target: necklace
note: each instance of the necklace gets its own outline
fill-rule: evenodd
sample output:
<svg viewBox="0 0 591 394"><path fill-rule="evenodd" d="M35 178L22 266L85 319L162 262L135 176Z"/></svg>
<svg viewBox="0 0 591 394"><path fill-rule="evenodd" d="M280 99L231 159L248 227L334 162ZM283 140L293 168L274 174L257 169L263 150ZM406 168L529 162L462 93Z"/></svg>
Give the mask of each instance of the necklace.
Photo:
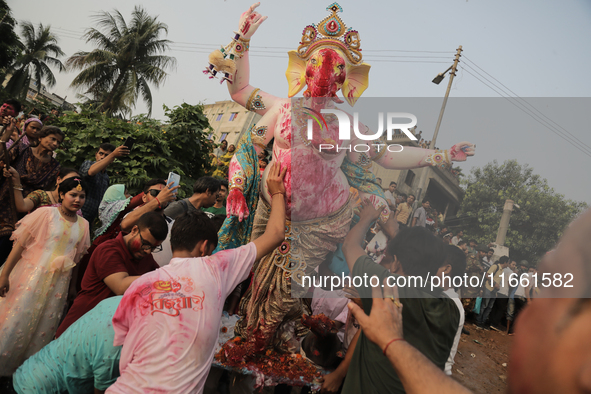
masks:
<svg viewBox="0 0 591 394"><path fill-rule="evenodd" d="M68 211L66 211L63 207L63 205L60 205L60 209L62 213L66 216L70 217L74 217L76 215L75 211L74 213L68 213Z"/></svg>

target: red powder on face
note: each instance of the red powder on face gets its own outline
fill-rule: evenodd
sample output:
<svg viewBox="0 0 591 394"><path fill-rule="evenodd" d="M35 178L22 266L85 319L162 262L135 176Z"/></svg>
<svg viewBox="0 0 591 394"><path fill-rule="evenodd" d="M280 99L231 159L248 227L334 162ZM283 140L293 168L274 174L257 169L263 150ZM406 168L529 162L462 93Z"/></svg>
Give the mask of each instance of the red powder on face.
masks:
<svg viewBox="0 0 591 394"><path fill-rule="evenodd" d="M340 89L346 78L345 63L342 57L333 49L326 48L318 51L308 62L306 68L306 81L308 88L304 94L305 97L331 97L335 96L337 91Z"/></svg>

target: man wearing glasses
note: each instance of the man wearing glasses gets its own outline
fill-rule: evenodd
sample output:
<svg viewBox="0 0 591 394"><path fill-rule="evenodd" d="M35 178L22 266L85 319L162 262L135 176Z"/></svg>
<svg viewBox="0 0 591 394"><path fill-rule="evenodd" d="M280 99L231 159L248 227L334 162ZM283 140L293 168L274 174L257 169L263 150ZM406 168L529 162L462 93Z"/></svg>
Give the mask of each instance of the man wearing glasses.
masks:
<svg viewBox="0 0 591 394"><path fill-rule="evenodd" d="M116 238L103 243L94 251L82 281L82 289L76 298L66 317L57 330L56 337L60 336L68 327L103 300L116 295L123 295L132 282L144 274L159 268L151 253L162 250L161 244L166 238L169 232L167 223L161 212L147 212L141 216L129 233L125 235L121 232Z"/></svg>
<svg viewBox="0 0 591 394"><path fill-rule="evenodd" d="M173 219L165 214L164 210L169 204L175 200L178 186L170 188L166 184L165 179L153 179L148 182L144 188L144 194L142 198L144 204L130 212L121 220L121 231L126 233L130 232L144 214L148 212L157 212L165 218L168 226L168 234L160 249L153 252L153 257L157 264L161 267L168 264L172 257L172 251L170 245L170 231L174 223Z"/></svg>

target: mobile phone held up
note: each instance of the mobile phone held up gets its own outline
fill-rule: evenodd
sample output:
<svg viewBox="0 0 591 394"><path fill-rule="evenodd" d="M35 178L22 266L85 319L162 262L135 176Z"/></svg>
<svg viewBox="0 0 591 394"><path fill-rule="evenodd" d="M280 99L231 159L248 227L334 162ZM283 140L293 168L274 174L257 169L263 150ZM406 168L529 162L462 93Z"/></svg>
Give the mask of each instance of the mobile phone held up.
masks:
<svg viewBox="0 0 591 394"><path fill-rule="evenodd" d="M170 172L167 181L167 185L171 185L168 187L173 188L179 185L180 183L180 175L177 174L173 172ZM169 184L172 183L172 185Z"/></svg>
<svg viewBox="0 0 591 394"><path fill-rule="evenodd" d="M132 137L128 137L125 142L124 145L125 146L131 151L132 148L135 142L135 139Z"/></svg>

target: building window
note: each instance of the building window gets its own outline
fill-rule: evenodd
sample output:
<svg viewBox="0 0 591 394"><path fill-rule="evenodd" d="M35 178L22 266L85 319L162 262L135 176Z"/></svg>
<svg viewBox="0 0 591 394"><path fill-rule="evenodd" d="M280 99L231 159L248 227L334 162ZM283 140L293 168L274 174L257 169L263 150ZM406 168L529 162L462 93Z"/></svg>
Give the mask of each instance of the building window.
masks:
<svg viewBox="0 0 591 394"><path fill-rule="evenodd" d="M216 121L221 121L223 114L224 113L220 113L220 115L219 113L216 119Z"/></svg>
<svg viewBox="0 0 591 394"><path fill-rule="evenodd" d="M220 143L225 140L228 134L229 133L222 133L220 140Z"/></svg>
<svg viewBox="0 0 591 394"><path fill-rule="evenodd" d="M211 140L213 136L213 133L209 133L208 137L206 138L209 140Z"/></svg>
<svg viewBox="0 0 591 394"><path fill-rule="evenodd" d="M234 121L236 118L238 114L237 112L232 112L234 113L231 113L229 120L230 121Z"/></svg>
<svg viewBox="0 0 591 394"><path fill-rule="evenodd" d="M408 172L405 179L405 184L411 187L415 177L415 173L411 170L408 170Z"/></svg>

